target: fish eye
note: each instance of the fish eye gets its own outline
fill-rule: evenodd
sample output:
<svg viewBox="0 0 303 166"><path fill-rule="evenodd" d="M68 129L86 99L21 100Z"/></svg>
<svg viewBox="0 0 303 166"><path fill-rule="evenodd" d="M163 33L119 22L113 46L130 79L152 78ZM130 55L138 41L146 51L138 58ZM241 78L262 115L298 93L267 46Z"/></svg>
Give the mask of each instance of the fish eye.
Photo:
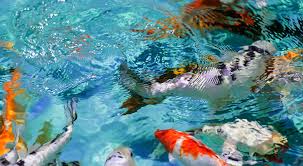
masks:
<svg viewBox="0 0 303 166"><path fill-rule="evenodd" d="M130 151L130 156L133 157L133 153L134 152Z"/></svg>

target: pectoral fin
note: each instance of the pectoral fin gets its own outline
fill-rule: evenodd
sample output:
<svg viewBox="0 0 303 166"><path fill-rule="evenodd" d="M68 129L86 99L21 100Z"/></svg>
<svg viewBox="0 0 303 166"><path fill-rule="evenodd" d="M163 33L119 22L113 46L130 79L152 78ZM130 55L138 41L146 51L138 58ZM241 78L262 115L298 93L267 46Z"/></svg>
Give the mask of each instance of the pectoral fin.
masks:
<svg viewBox="0 0 303 166"><path fill-rule="evenodd" d="M177 162L176 158L170 153L168 155L169 162L173 164L176 164Z"/></svg>

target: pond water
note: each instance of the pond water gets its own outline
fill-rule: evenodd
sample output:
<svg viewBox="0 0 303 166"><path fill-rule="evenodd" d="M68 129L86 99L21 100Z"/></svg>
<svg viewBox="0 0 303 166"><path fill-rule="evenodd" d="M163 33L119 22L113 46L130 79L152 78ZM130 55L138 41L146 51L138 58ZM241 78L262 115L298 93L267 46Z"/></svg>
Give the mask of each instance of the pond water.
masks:
<svg viewBox="0 0 303 166"><path fill-rule="evenodd" d="M64 147L59 157L61 161L79 161L81 165L90 166L104 165L107 155L115 148L122 145L130 147L134 152L137 165L143 166L173 165L168 162L167 154L154 136L154 132L158 129L173 128L182 131L200 127L206 124L222 124L239 119L246 119L259 122L263 126L272 126L288 139L289 148L279 156L284 160L280 163L268 161L259 165L299 165L298 160L303 157L303 107L302 103L303 95L301 85L290 90L291 98L286 101L281 101L281 93L275 92L252 94L244 98L240 98L216 111L210 108L205 100L196 99L180 96L169 96L159 104L143 106L135 113L127 115L121 115L127 110L120 108L122 104L130 95L129 90L120 83L119 67L124 62L144 80L150 80L163 74L169 68L173 68L192 63L212 63L204 59L209 55L225 60L233 56L222 54L240 50L242 46L249 45L254 41L261 39L270 41L277 49L276 55L282 55L288 50L303 48L302 39L303 1L283 0L268 0L264 6L260 5L261 1L245 1L244 6L248 6L264 20L264 28L260 23L259 29L251 35L246 35L249 29L234 28L230 31L224 28L212 29L201 32L189 24L180 24L185 28L177 35L175 27L164 29L173 24L171 18L180 16L184 6L193 1L181 0L111 0L37 0L33 1L25 0L0 0L0 53L1 87L12 78L9 69L16 69L21 73L20 85L26 92L27 97L20 100L24 107L25 115L21 134L29 149L35 142L38 135L43 131L49 133L49 138L54 138L66 124L64 109L65 102L74 97L79 99L77 107L78 118L75 123L71 141ZM198 136L204 143L219 154L222 147L222 140L212 139L205 136ZM266 29L265 22L279 21L278 27ZM1 90L0 95L2 100L1 105L4 111L6 90ZM287 107L286 103L296 106L293 111L291 106ZM9 47L8 42L14 43L14 47Z"/></svg>

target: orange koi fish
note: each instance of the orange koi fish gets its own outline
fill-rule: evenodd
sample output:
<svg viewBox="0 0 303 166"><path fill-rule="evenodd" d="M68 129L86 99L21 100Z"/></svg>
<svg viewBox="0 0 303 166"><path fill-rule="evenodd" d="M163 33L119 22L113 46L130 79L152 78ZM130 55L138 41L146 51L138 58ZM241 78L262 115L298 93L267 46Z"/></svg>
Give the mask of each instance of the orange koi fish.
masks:
<svg viewBox="0 0 303 166"><path fill-rule="evenodd" d="M255 17L253 12L243 6L241 6L237 0L230 3L225 3L219 0L194 0L193 2L188 4L184 6L182 17L182 21L183 21L190 26L203 32L206 30L215 29L223 29L246 36L250 38L255 38L261 34L255 29Z"/></svg>
<svg viewBox="0 0 303 166"><path fill-rule="evenodd" d="M170 161L174 162L178 162L185 166L227 166L227 163L218 156L213 150L209 148L201 142L190 135L182 132L177 131L173 129L168 129L166 130L157 130L155 133L155 137L163 144L165 148L169 153Z"/></svg>
<svg viewBox="0 0 303 166"><path fill-rule="evenodd" d="M194 1L184 6L180 15L178 16L171 16L164 19L160 19L154 23L150 20L146 18L148 24L147 28L143 29L133 29L132 32L140 32L146 34L146 39L152 40L156 40L168 38L172 37L183 38L193 35L193 32L191 28L199 30L203 34L207 30L222 29L230 31L234 33L240 34L256 40L259 39L260 33L260 27L256 28L256 16L251 10L240 4L239 0L235 0L231 2L226 2L218 0L194 0Z"/></svg>
<svg viewBox="0 0 303 166"><path fill-rule="evenodd" d="M6 153L11 149L7 148L7 143L14 143L14 142L16 138L13 132L13 123L14 121L17 125L24 124L25 108L21 104L17 103L16 99L19 95L24 93L24 89L20 89L20 84L19 80L21 76L21 75L18 70L14 70L12 73L12 77L10 81L5 83L4 82L3 88L6 93L5 98L5 104L2 117L2 125L0 136L0 156ZM23 150L27 151L27 147L25 143L22 139L18 139L17 145L16 146L17 150Z"/></svg>

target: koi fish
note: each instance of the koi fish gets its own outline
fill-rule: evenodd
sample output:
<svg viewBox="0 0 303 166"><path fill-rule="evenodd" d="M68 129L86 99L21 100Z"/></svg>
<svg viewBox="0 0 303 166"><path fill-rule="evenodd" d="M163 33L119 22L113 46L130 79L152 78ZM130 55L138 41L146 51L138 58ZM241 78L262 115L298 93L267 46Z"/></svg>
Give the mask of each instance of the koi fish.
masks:
<svg viewBox="0 0 303 166"><path fill-rule="evenodd" d="M177 131L173 129L168 129L166 130L157 130L155 133L155 137L163 144L165 148L169 153L169 157L171 162L175 162L180 163L185 166L199 166L203 165L204 166L227 166L227 163L218 156L213 150L209 148L201 142L190 135L182 132Z"/></svg>
<svg viewBox="0 0 303 166"><path fill-rule="evenodd" d="M262 34L255 27L256 22L255 14L248 8L240 4L238 0L231 1L215 0L210 1L206 0L194 0L194 1L184 6L182 16L182 21L191 27L195 29L199 30L203 33L205 30L222 29L238 34L243 35L256 40L261 39L258 37Z"/></svg>
<svg viewBox="0 0 303 166"><path fill-rule="evenodd" d="M16 138L18 137L14 134L18 134L19 131L15 131L18 133L14 133L13 124L15 123L20 126L24 124L25 112L25 106L17 102L16 98L20 97L23 93L24 95L25 90L20 88L21 85L19 81L21 77L21 73L18 70L14 69L11 74L12 74L11 80L7 82L4 83L3 88L6 93L5 96L5 103L3 113L3 115L1 115L0 146L0 156L10 151L10 149L6 146L10 143L14 143L16 139L17 140L18 140L16 147L18 151L22 151L27 152L27 146L25 142L24 142L22 138Z"/></svg>
<svg viewBox="0 0 303 166"><path fill-rule="evenodd" d="M25 158L21 159L20 159L16 162L11 160L13 159L11 158L19 158L17 157L11 157L17 155L16 151L12 150L8 153L0 158L0 165L7 166L38 166L45 165L51 163L55 160L57 156L60 152L63 147L68 143L71 138L73 129L73 125L75 121L77 118L76 108L76 104L77 100L73 98L67 105L65 109L68 113L70 119L67 126L65 126L64 131L56 136L54 139L44 144L37 149L29 153ZM77 162L72 162L71 164L79 165L79 163Z"/></svg>
<svg viewBox="0 0 303 166"><path fill-rule="evenodd" d="M237 144L240 144L247 147L251 156L255 155L262 156L270 160L270 161L281 162L281 160L277 157L278 152L285 151L288 147L288 142L287 138L283 136L278 132L269 127L265 127L261 126L258 122L253 121L249 121L245 119L237 119L233 122L226 123L222 125L206 125L201 128L190 131L193 135L201 134L216 135L222 137L225 141L223 146L223 150L222 155L226 161L232 161L236 159L236 163L237 162L242 160L242 155L233 152L238 152Z"/></svg>
<svg viewBox="0 0 303 166"><path fill-rule="evenodd" d="M114 151L110 153L105 162L104 166L134 166L136 165L134 160L133 157L133 153L131 149L126 147L120 147L114 150Z"/></svg>
<svg viewBox="0 0 303 166"><path fill-rule="evenodd" d="M126 108L129 110L125 114L133 113L142 107L149 104L156 104L162 101L167 96L183 96L206 100L211 107L217 109L237 99L245 97L252 93L252 88L256 86L256 80L266 71L266 67L269 60L276 51L273 45L265 41L258 41L249 46L244 46L232 60L225 62L219 62L210 66L188 65L177 72L173 71L149 82L142 80L123 63L120 67L120 78L122 85L130 91L132 95L129 99L122 104L122 108Z"/></svg>

